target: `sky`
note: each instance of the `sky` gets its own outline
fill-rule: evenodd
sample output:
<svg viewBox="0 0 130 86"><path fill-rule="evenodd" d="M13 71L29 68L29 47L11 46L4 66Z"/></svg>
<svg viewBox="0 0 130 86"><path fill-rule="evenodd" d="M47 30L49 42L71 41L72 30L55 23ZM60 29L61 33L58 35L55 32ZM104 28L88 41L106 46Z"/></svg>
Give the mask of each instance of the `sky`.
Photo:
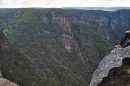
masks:
<svg viewBox="0 0 130 86"><path fill-rule="evenodd" d="M33 7L48 8L55 8L70 7L130 7L130 0L0 0L0 8L20 8Z"/></svg>

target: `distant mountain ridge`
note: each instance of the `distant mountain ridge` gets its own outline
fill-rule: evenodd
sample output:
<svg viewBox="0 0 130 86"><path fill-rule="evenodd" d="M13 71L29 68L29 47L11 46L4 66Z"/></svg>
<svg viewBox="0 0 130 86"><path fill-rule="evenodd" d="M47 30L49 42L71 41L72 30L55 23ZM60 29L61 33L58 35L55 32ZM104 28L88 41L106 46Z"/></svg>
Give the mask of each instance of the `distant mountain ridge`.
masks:
<svg viewBox="0 0 130 86"><path fill-rule="evenodd" d="M130 9L130 7L69 7L64 9L74 9L87 10L97 10L110 11L115 11L125 9Z"/></svg>

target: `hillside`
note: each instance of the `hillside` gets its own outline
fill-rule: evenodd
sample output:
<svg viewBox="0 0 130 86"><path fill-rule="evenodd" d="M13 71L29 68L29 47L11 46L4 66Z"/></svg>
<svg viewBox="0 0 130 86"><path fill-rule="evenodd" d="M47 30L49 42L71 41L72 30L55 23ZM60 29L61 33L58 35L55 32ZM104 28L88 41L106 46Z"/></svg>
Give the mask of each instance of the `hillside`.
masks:
<svg viewBox="0 0 130 86"><path fill-rule="evenodd" d="M24 51L19 48L18 49L15 45L11 44L2 32L0 32L0 69L2 73L2 77L4 77L16 83L21 86L59 86L58 82L54 79L51 77L47 76L47 74L40 69L37 65L35 61L35 58L29 54L25 53ZM7 81L3 79L3 83L5 81ZM2 79L1 79L0 84L1 86L1 83ZM13 86L12 84L11 86Z"/></svg>
<svg viewBox="0 0 130 86"><path fill-rule="evenodd" d="M49 77L49 84L54 83L60 86L83 86L88 85L90 81L91 75L99 62L110 50L114 44L116 40L119 40L122 36L124 31L130 27L130 10L121 10L113 12L97 11L74 10L56 9L4 9L0 11L0 27L2 31L6 34L6 36L11 43L23 52L23 56L19 56L20 55L16 53L20 51L18 50L13 51L9 50L18 58L11 57L6 53L6 57L2 57L1 60L5 58L5 62L3 64L0 68L9 80L14 81L18 83L24 83L20 86L33 86L29 84L34 80L27 81L31 79L25 78L28 77L34 79L29 73L32 71L37 72L37 66L38 68L38 73L40 70L40 74L44 74L45 76ZM12 64L16 65L14 61L18 62L20 61L21 66L26 66L27 70L24 71L31 70L27 72L22 72L23 78L16 78L20 76L19 72L14 71L15 76L9 71L11 67L4 67L5 63L7 60L6 58L10 58L14 62ZM39 79L41 83L47 79ZM29 63L32 58L34 63ZM10 75L6 74L6 72L9 72ZM22 61L20 57L24 57ZM2 69L2 67L6 68L8 69ZM37 74L33 73L35 77ZM49 86L47 85L41 84L44 86ZM29 60L27 59L29 54ZM17 69L19 71L22 69ZM43 78L42 76L38 78ZM26 62L27 60L27 64L25 64Z"/></svg>

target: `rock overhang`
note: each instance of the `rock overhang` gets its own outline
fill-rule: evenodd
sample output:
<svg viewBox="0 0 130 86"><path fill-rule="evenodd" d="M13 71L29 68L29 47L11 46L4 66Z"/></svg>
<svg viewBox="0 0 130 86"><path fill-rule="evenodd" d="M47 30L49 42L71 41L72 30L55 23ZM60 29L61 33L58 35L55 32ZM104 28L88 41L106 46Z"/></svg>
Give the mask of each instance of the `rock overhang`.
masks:
<svg viewBox="0 0 130 86"><path fill-rule="evenodd" d="M103 58L101 62L100 62L98 67L96 71L93 73L90 85L88 86L98 86L98 85L103 79L103 78L108 76L109 71L113 68L117 67L121 67L123 63L122 59L123 60L125 58L130 58L130 45L129 47L123 48L116 48L111 51L110 54L109 54Z"/></svg>

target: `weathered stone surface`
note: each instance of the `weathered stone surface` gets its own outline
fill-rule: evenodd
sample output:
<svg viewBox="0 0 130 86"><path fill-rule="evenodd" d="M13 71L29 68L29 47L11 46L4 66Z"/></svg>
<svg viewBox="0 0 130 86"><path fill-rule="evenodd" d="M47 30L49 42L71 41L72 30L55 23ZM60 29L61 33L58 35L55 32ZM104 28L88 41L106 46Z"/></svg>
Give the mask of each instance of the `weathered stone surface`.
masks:
<svg viewBox="0 0 130 86"><path fill-rule="evenodd" d="M0 86L20 86L15 84L14 83L9 81L9 80L2 78L0 78Z"/></svg>
<svg viewBox="0 0 130 86"><path fill-rule="evenodd" d="M98 86L98 84L102 81L104 77L107 77L109 72L112 68L121 67L122 65L122 60L125 58L130 58L130 47L125 47L127 48L116 48L110 52L110 54L104 57L102 61L100 63L97 69L92 76L91 82L89 86Z"/></svg>

